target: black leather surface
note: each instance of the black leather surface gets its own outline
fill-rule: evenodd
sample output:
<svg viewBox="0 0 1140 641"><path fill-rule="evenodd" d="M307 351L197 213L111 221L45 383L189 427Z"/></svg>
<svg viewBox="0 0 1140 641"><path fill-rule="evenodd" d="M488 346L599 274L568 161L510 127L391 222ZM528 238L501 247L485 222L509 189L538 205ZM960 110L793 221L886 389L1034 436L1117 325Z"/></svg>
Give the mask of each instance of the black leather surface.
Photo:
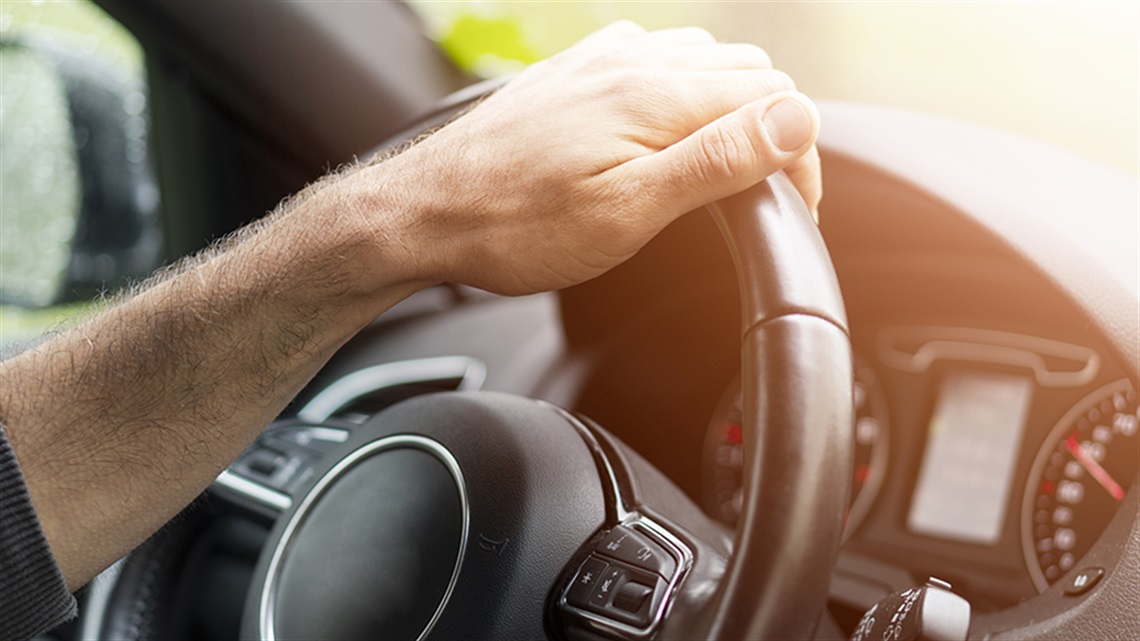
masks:
<svg viewBox="0 0 1140 641"><path fill-rule="evenodd" d="M379 629L392 638L416 638L428 625L447 592L462 541L464 514L458 487L444 464L426 451L405 447L377 452L347 470L314 502L283 560L276 596L276 635L278 639L374 639Z"/></svg>
<svg viewBox="0 0 1140 641"><path fill-rule="evenodd" d="M724 576L701 616L709 639L811 639L824 604L841 537L852 458L852 357L842 298L827 250L804 203L782 171L758 186L710 208L729 245L740 282L744 337L742 351L745 445L744 509L735 534L734 551Z"/></svg>
<svg viewBox="0 0 1140 641"><path fill-rule="evenodd" d="M546 596L577 549L601 526L605 515L604 497L592 455L574 428L555 410L538 402L518 397L484 392L439 394L419 397L388 409L354 433L350 441L330 455L325 470L362 445L393 434L421 434L436 440L455 456L462 470L470 505L470 527L458 582L430 638L453 639L544 639L544 616ZM257 616L270 553L292 512L283 513L261 558L247 601L242 638L257 639ZM401 638L385 628L371 631L371 638ZM312 590L310 598L321 599L319 590ZM397 490L376 488L377 493ZM408 595L416 596L410 585Z"/></svg>
<svg viewBox="0 0 1140 641"><path fill-rule="evenodd" d="M1117 254L1089 258L1096 250L1087 231L1074 230L1059 221L1065 211L1080 211L1073 221L1094 231L1108 232L1136 245L1135 228L1120 224L1120 217L1135 216L1135 181L1096 179L1095 171L1048 150L1030 154L990 149L992 140L963 125L932 126L926 117L845 105L822 105L821 110L827 124L821 144L829 154L849 158L907 182L954 206L966 217L989 230L1038 267L1089 314L1090 319L1114 344L1134 379L1140 364L1140 316L1136 315L1135 256L1122 258ZM1011 610L1007 627L995 628L1002 638L1135 638L1139 627L1136 604L1140 599L1140 521L1136 518L1137 490L1132 488L1116 525L1095 552L1103 552L1107 563L1118 564L1088 599L1064 601L1065 610L1039 608ZM803 607L790 588L778 581L766 587L763 599L774 598L791 614ZM752 613L724 617L721 638L730 638L726 626L735 625L740 638L750 635L745 619ZM830 316L802 302L790 306L822 319ZM826 360L800 365L807 369L827 370ZM779 618L779 609L775 604L770 612L755 615ZM516 569L495 574L496 579L508 580ZM1057 198L1057 185L1067 185L1065 198ZM805 377L794 384L807 388L810 377ZM1088 196L1086 203L1071 195L1084 192ZM753 525L757 532L766 525L758 518ZM1021 172L1004 172L1001 168L1024 167ZM760 305L757 309L779 309L779 305ZM1039 175L1053 176L1055 180L1036 180ZM765 536L789 536L776 531ZM1083 167L1074 174L1071 170L1075 164ZM987 149L983 159L977 149ZM1117 225L1107 219L1117 215ZM523 455L517 450L507 458Z"/></svg>
<svg viewBox="0 0 1140 641"><path fill-rule="evenodd" d="M851 354L846 334L832 323L815 316L789 315L762 324L746 336L743 357L746 439L745 508L737 528L733 556L710 606L710 639L810 639L824 606L842 532L851 465Z"/></svg>
<svg viewBox="0 0 1140 641"><path fill-rule="evenodd" d="M824 242L813 220L807 212L795 187L783 172L779 172L749 190L708 206L727 239L741 290L743 334L766 320L793 313L819 316L841 328L846 328L847 318L837 278Z"/></svg>

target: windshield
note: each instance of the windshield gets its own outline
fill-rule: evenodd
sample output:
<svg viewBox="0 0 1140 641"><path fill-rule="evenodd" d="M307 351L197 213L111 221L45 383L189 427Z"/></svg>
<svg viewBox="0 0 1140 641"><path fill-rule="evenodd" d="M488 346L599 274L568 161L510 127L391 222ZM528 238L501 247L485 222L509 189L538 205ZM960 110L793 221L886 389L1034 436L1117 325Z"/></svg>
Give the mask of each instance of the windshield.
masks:
<svg viewBox="0 0 1140 641"><path fill-rule="evenodd" d="M651 29L693 24L705 27L722 41L752 42L766 48L777 66L791 74L801 90L814 98L889 105L991 124L1092 156L1135 174L1140 173L1138 114L1140 110L1140 2L1027 3L729 2L443 2L411 0L434 36L461 65L482 76L496 75L553 54L599 26L627 17Z"/></svg>

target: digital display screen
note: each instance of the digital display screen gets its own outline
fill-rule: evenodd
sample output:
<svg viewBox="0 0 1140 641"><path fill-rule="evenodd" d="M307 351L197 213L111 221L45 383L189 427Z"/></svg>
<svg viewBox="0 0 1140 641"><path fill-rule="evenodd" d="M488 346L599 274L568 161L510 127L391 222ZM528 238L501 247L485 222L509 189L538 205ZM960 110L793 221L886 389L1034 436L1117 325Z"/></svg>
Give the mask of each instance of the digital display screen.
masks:
<svg viewBox="0 0 1140 641"><path fill-rule="evenodd" d="M908 520L909 529L919 533L974 543L993 544L999 539L1012 479L1012 474L1024 429L1034 383L1028 378L1003 374L976 372L950 372L943 378L929 427L924 456Z"/></svg>

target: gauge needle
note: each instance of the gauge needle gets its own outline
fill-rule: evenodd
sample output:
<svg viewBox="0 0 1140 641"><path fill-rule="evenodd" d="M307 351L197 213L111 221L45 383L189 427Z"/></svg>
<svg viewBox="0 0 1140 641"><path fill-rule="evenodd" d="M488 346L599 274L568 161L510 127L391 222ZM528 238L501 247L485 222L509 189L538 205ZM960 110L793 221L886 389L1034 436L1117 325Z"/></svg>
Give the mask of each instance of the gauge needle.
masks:
<svg viewBox="0 0 1140 641"><path fill-rule="evenodd" d="M1122 488L1098 462L1082 449L1074 436L1069 434L1065 444L1066 448L1100 485L1106 489L1118 503L1123 500L1125 493Z"/></svg>

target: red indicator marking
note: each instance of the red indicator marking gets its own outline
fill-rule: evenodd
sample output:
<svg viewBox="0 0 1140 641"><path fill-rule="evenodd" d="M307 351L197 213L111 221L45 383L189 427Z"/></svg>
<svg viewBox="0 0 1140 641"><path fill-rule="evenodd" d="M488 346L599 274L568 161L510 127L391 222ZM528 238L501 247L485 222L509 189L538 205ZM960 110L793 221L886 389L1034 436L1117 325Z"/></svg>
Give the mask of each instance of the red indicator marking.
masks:
<svg viewBox="0 0 1140 641"><path fill-rule="evenodd" d="M1052 494L1055 489L1055 484L1051 481L1046 480L1042 482L1041 491L1044 494Z"/></svg>
<svg viewBox="0 0 1140 641"><path fill-rule="evenodd" d="M1122 488L1100 464L1081 448L1074 435L1070 433L1065 442L1065 447L1075 458L1104 489L1110 493L1117 502L1123 501L1125 493Z"/></svg>
<svg viewBox="0 0 1140 641"><path fill-rule="evenodd" d="M724 437L726 443L734 445L738 445L743 443L742 427L739 425L734 423L730 423L725 426Z"/></svg>
<svg viewBox="0 0 1140 641"><path fill-rule="evenodd" d="M854 478L855 482L860 485L864 483L869 473L869 466L866 464L861 464L856 470Z"/></svg>

